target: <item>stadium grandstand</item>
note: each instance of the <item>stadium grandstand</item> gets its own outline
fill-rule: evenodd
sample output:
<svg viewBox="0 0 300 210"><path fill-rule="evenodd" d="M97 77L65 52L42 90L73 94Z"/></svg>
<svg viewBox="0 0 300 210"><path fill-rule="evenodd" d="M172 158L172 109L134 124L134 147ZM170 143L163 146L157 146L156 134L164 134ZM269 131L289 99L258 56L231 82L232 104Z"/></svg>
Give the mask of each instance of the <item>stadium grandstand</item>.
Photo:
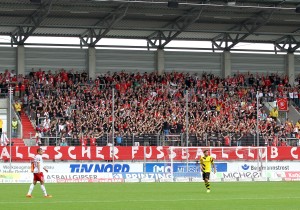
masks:
<svg viewBox="0 0 300 210"><path fill-rule="evenodd" d="M0 39L1 94L3 98L9 98L10 87L13 92L11 107L4 102L2 116L4 120L3 133L9 137L1 142L8 145L11 138L14 145L67 146L103 146L107 145L132 146L136 145L169 146L275 146L298 145L300 123L299 106L300 39L299 8L297 1L289 0L198 0L107 1L95 0L33 0L29 1L11 0L0 0ZM278 110L276 100L284 98L289 104L286 111ZM17 122L17 128L10 127L14 117Z"/></svg>
<svg viewBox="0 0 300 210"><path fill-rule="evenodd" d="M0 0L0 203L1 209L12 210L42 209L46 210L119 209L185 210L214 209L223 210L260 209L300 209L300 0Z"/></svg>

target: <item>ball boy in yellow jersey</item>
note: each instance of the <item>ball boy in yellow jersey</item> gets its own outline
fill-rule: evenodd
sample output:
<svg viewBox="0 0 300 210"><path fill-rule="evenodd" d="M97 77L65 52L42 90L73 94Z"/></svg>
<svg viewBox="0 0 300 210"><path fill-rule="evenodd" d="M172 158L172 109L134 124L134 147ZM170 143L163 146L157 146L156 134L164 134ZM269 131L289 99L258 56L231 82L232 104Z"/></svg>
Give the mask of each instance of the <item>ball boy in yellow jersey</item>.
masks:
<svg viewBox="0 0 300 210"><path fill-rule="evenodd" d="M214 173L216 173L216 169L213 158L212 157L208 155L208 150L205 150L204 152L204 156L200 158L200 165L204 182L207 189L208 194L210 191L210 186L209 177L210 179L211 166L213 167L214 171Z"/></svg>

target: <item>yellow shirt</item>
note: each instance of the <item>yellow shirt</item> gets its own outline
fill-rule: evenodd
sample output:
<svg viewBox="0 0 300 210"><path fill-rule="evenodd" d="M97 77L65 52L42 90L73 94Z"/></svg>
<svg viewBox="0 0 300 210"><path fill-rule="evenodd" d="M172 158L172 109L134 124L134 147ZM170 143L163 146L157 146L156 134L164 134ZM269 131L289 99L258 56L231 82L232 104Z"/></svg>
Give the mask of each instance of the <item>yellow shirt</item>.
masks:
<svg viewBox="0 0 300 210"><path fill-rule="evenodd" d="M12 123L12 128L17 128L18 124L18 122L13 120Z"/></svg>
<svg viewBox="0 0 300 210"><path fill-rule="evenodd" d="M200 158L200 163L203 169L202 173L203 172L207 172L205 173L210 172L211 172L211 165L214 164L213 159L211 156L204 157L204 156Z"/></svg>
<svg viewBox="0 0 300 210"><path fill-rule="evenodd" d="M4 127L3 126L3 121L4 120L0 119L0 128Z"/></svg>
<svg viewBox="0 0 300 210"><path fill-rule="evenodd" d="M17 110L18 112L21 111L21 104L17 103L15 105L16 112Z"/></svg>
<svg viewBox="0 0 300 210"><path fill-rule="evenodd" d="M272 109L270 112L270 116L273 117L279 118L278 117L278 110L276 110Z"/></svg>

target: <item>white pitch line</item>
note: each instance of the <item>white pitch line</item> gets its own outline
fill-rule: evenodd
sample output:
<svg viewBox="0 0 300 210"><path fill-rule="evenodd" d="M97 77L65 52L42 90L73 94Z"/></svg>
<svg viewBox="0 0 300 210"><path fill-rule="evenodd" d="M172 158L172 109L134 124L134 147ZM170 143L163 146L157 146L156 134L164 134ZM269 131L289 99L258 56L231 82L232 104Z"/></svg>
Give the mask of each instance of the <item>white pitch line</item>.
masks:
<svg viewBox="0 0 300 210"><path fill-rule="evenodd" d="M99 200L85 201L87 200L79 201L55 201L55 199L56 198L51 198L51 200L54 200L53 202L46 202L36 201L38 202L32 201L23 201L19 202L13 201L0 201L0 204L40 204L49 203L47 204L55 203L59 204L60 203L114 203L133 202L167 202L186 201L217 201L236 200L272 200L275 198L261 198L263 197L257 198L227 198L217 199L211 198L199 197L199 199L179 199L173 200L175 199L163 200ZM279 197L281 198L276 198L276 200L281 199L279 200L292 199L300 199L300 197ZM32 198L29 200L33 200L36 198ZM46 199L49 200L50 200L50 199Z"/></svg>

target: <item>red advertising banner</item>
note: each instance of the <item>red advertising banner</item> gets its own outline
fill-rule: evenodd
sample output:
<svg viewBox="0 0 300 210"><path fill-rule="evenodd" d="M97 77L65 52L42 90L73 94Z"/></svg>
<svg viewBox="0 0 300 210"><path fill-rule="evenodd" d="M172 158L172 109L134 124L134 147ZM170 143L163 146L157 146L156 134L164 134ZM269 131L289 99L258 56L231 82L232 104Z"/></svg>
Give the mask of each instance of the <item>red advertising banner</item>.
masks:
<svg viewBox="0 0 300 210"><path fill-rule="evenodd" d="M288 111L288 102L287 98L277 98L277 103L279 112L280 111Z"/></svg>
<svg viewBox="0 0 300 210"><path fill-rule="evenodd" d="M300 179L300 171L296 172L287 171L286 173L285 171L285 177L287 178L296 179Z"/></svg>
<svg viewBox="0 0 300 210"><path fill-rule="evenodd" d="M110 160L114 159L115 161L122 160L126 161L137 160L161 160L163 161L172 159L175 160L198 160L202 156L205 149L208 149L211 156L217 160L256 160L258 155L263 159L265 158L265 153L264 149L259 150L254 147L223 147L207 148L203 147L195 148L176 148L157 146L151 146L145 147L141 146L123 147L114 147L114 152L112 147L107 146L101 147L61 146L43 146L44 151L43 158L47 160ZM268 160L300 160L300 147L268 147L267 155ZM15 161L31 160L34 156L38 147L14 146L11 149L12 160ZM0 147L0 160L8 161L10 158L10 147ZM114 158L112 156L114 153Z"/></svg>

